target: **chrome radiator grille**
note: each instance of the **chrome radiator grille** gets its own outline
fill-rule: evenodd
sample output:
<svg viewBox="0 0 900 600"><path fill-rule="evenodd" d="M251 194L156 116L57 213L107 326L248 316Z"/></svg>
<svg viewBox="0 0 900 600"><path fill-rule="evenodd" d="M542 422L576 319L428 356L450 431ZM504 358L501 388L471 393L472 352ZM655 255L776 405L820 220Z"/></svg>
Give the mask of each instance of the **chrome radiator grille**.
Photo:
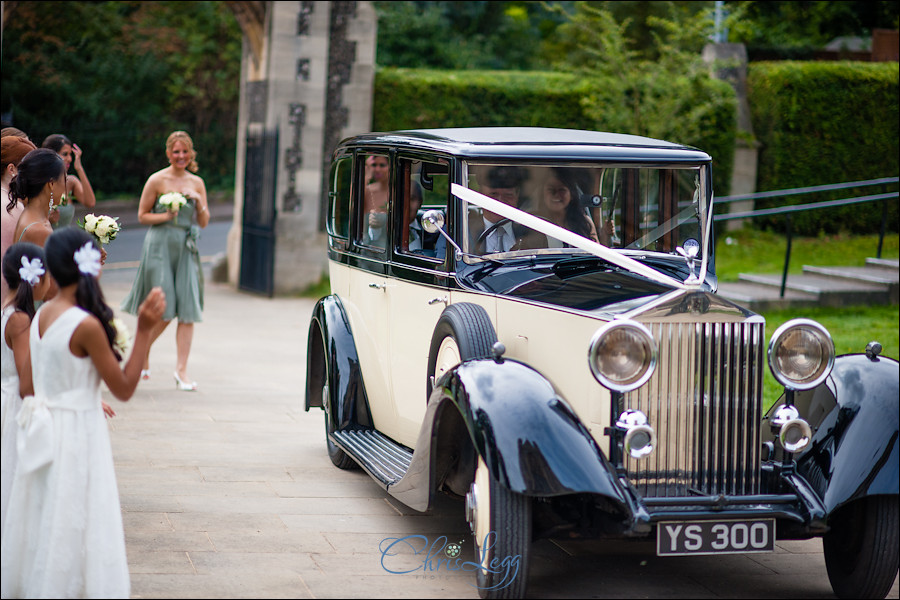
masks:
<svg viewBox="0 0 900 600"><path fill-rule="evenodd" d="M762 414L762 385L764 364L764 323L696 323L646 323L659 345L659 359L655 373L644 386L625 395L623 408L639 409L646 414L657 435L657 449L648 457L638 460L626 457L625 465L629 478L644 497L682 497L692 495L739 495L759 493L760 422Z"/></svg>

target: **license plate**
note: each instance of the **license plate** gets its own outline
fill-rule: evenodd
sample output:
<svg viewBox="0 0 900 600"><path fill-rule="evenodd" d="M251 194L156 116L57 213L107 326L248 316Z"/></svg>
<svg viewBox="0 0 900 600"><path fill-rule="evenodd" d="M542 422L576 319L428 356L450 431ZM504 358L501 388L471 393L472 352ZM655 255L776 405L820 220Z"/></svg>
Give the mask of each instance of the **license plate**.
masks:
<svg viewBox="0 0 900 600"><path fill-rule="evenodd" d="M775 530L775 519L757 520L659 522L657 530L657 556L753 553L774 552Z"/></svg>

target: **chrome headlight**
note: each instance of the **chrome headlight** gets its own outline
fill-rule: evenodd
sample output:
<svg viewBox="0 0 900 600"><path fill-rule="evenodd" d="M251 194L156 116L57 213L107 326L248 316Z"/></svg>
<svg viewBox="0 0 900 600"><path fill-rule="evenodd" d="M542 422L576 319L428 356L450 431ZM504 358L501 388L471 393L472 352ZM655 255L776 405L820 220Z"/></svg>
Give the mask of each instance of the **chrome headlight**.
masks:
<svg viewBox="0 0 900 600"><path fill-rule="evenodd" d="M806 319L795 319L784 324L775 331L768 346L768 360L771 371L778 382L791 390L805 390L818 386L830 373L834 363L834 345L831 337L827 330L817 322Z"/></svg>
<svg viewBox="0 0 900 600"><path fill-rule="evenodd" d="M628 320L610 321L598 330L592 338L589 351L589 365L592 373L599 383L612 391L627 392L639 387L651 377L657 361L657 345L648 329L639 323Z"/></svg>

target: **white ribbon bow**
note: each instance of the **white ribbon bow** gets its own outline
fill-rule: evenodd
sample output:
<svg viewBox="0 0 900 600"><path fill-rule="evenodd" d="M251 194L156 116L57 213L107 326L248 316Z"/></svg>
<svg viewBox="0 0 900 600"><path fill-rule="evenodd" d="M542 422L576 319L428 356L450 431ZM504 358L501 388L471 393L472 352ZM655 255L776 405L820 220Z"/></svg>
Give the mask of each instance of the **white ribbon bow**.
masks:
<svg viewBox="0 0 900 600"><path fill-rule="evenodd" d="M98 276L101 270L101 253L95 248L91 242L87 242L84 246L77 250L74 254L74 259L78 266L80 272L87 275Z"/></svg>
<svg viewBox="0 0 900 600"><path fill-rule="evenodd" d="M17 438L18 469L24 473L29 473L50 464L53 459L53 420L44 397L27 396L23 400L23 404L16 418L19 426Z"/></svg>
<svg viewBox="0 0 900 600"><path fill-rule="evenodd" d="M21 279L29 284L33 287L40 281L40 277L44 275L45 270L40 259L36 257L31 259L30 262L25 256L21 256L21 263L22 265L19 269L19 274Z"/></svg>

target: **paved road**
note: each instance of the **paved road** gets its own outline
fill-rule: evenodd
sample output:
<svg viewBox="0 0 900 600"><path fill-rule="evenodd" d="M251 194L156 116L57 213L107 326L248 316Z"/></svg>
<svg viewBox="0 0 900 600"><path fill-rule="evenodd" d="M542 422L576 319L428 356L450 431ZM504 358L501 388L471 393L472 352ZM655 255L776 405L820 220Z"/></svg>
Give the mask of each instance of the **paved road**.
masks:
<svg viewBox="0 0 900 600"><path fill-rule="evenodd" d="M148 598L420 598L477 598L470 574L450 571L411 553L386 558L388 568L412 572L393 575L384 569L379 547L384 539L420 534L433 542L443 535L451 541L464 540L462 558L473 558L461 503L445 498L431 515L417 514L393 500L360 471L340 471L332 466L324 449L322 412L303 410L306 332L313 301L299 298L265 298L234 290L225 284L208 284L204 322L197 325L189 372L200 384L196 393L174 391L174 326L166 331L151 351L152 380L141 383L130 403L120 403L105 395L119 412L110 425L125 526L133 597ZM689 598L832 598L819 541L779 542L775 554L656 559L652 544L545 541L534 544L528 594L533 598L654 597ZM130 286L104 273L103 285L109 303L116 307ZM133 330L135 317L119 314ZM896 580L890 598L899 598Z"/></svg>

